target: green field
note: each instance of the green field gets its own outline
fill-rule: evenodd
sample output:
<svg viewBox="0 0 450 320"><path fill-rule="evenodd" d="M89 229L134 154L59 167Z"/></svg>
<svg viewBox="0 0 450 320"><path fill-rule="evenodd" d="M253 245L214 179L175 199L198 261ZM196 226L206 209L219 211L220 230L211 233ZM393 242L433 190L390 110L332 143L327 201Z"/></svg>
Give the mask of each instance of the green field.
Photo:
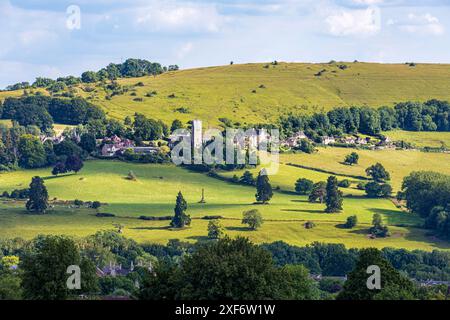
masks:
<svg viewBox="0 0 450 320"><path fill-rule="evenodd" d="M446 100L450 100L450 64L417 64L414 68L404 64L349 63L318 64L300 63L280 63L276 65L258 63L202 68L165 73L160 76L124 79L118 80L120 84L130 86L130 91L122 95L115 96L110 100L105 99L106 94L102 87L96 85L94 92L85 92L82 88L95 86L84 84L78 87L78 93L103 108L112 117L122 120L125 116L140 112L150 117L168 122L176 118L187 121L197 118L204 120L207 125L215 125L221 116L243 124L248 123L272 122L278 119L279 115L290 112L299 113L309 113L330 109L337 106L366 105L377 107L409 100L424 101L432 98ZM0 92L0 100L10 95L22 95L21 90L14 92ZM146 97L147 92L157 91L157 96ZM177 108L188 108L188 113L176 112ZM344 70L339 69L339 64L345 64L348 68ZM327 70L320 76L315 76L320 70ZM142 102L132 101L136 98L143 98ZM143 82L143 87L135 86L138 82ZM175 98L169 98L173 93Z"/></svg>
<svg viewBox="0 0 450 320"><path fill-rule="evenodd" d="M40 233L51 234L67 234L75 236L84 236L100 230L113 229L116 222L125 225L124 234L141 242L154 242L165 243L170 239L178 238L188 241L202 240L207 234L207 221L199 219L206 215L222 215L225 219L221 221L226 228L226 233L232 236L240 234L248 237L257 242L268 242L282 240L292 244L303 245L316 241L343 243L350 247L390 247L431 250L435 248L446 249L450 248L450 244L428 237L422 229L410 227L421 223L420 218L397 209L389 200L354 197L344 198L344 212L337 214L323 214L324 205L307 203L306 198L288 194L276 193L270 205L254 205L254 188L232 184L169 165L145 165L129 164L112 161L89 161L78 175L71 175L54 178L49 176L49 169L13 172L0 174L0 190L11 190L17 188L25 188L29 183L32 176L39 175L45 178L51 199L56 198L66 200L80 199L85 201L98 200L108 204L102 207L101 211L116 214L115 218L97 218L94 211L89 209L77 209L58 205L46 215L27 215L22 202L13 203L6 201L0 205L0 234L4 237L19 237L30 238ZM193 218L192 227L176 232L168 228L168 221L143 221L136 218L142 215L163 216L172 215L176 194L181 190L189 204L188 212ZM392 226L392 238L371 240L366 233L374 213L381 213L386 223ZM255 232L247 230L240 222L243 210L258 208L267 221L261 229ZM352 230L339 228L340 224L345 221L346 217L357 213L361 226ZM135 182L124 179L130 169L137 175L138 180ZM317 227L311 230L304 229L303 223L310 220L316 222ZM205 190L207 204L199 204L202 188Z"/></svg>
<svg viewBox="0 0 450 320"><path fill-rule="evenodd" d="M420 148L425 147L431 147L438 148L443 146L450 149L450 132L417 132L398 130L393 131L383 132L387 137L394 141L403 141L411 143L415 146Z"/></svg>
<svg viewBox="0 0 450 320"><path fill-rule="evenodd" d="M318 148L318 152L314 154L307 154L303 153L293 154L284 154L280 155L280 161L285 164L291 163L313 168L317 168L340 174L346 175L365 176L365 169L370 166L378 162L384 165L391 175L391 184L395 190L400 191L403 178L413 171L419 171L430 170L450 174L450 154L442 153L428 153L416 151L402 150L378 150L374 151L364 150L358 150L356 151L360 156L359 164L351 166L343 164L344 159L346 155L354 151L354 149L327 147L329 148Z"/></svg>

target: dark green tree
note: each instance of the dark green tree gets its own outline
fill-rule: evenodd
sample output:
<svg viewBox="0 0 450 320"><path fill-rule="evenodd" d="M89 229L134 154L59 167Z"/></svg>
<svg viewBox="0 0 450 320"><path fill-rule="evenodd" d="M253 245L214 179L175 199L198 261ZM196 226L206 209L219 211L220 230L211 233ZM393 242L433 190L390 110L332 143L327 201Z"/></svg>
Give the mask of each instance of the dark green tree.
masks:
<svg viewBox="0 0 450 320"><path fill-rule="evenodd" d="M25 299L36 300L64 300L82 293L95 292L97 278L95 274L95 268L92 263L83 261L73 240L66 237L58 236L40 236L33 241L34 245L33 250L24 256L20 266L23 271L22 279L23 295ZM69 290L67 286L67 280L70 275L67 272L67 268L73 265L79 266L81 273L81 292L78 290Z"/></svg>
<svg viewBox="0 0 450 320"><path fill-rule="evenodd" d="M37 137L28 134L20 137L18 148L19 156L20 154L19 161L19 165L24 168L37 168L42 167L46 165L46 155L45 150L42 144Z"/></svg>
<svg viewBox="0 0 450 320"><path fill-rule="evenodd" d="M325 199L327 190L326 191L327 183L322 181L321 181L316 183L315 183L311 192L309 196L309 202L316 202L318 199L320 203L323 203Z"/></svg>
<svg viewBox="0 0 450 320"><path fill-rule="evenodd" d="M185 255L180 265L160 262L153 272L146 277L139 295L139 299L164 300L255 300L278 299L312 299L316 297L316 291L313 283L308 275L308 271L300 267L287 267L282 269L275 267L270 253L259 246L253 244L247 239L241 237L232 240L226 237L215 242L211 242L201 246L192 255Z"/></svg>
<svg viewBox="0 0 450 320"><path fill-rule="evenodd" d="M81 144L79 144L81 148L89 153L95 151L96 147L96 136L90 133L86 133L82 135L81 134L80 143Z"/></svg>
<svg viewBox="0 0 450 320"><path fill-rule="evenodd" d="M29 199L26 204L26 209L31 212L42 214L44 214L48 207L48 192L44 184L44 180L37 176L33 178L32 177L32 181L30 185L29 194Z"/></svg>
<svg viewBox="0 0 450 320"><path fill-rule="evenodd" d="M190 216L186 214L187 207L187 203L184 198L181 192L182 191L180 191L177 196L175 209L174 210L175 215L174 216L171 222L171 227L176 228L183 228L186 226L190 225L191 221L191 220Z"/></svg>
<svg viewBox="0 0 450 320"><path fill-rule="evenodd" d="M170 127L171 132L173 132L178 129L183 129L184 127L183 123L180 120L177 119L173 120L173 121L171 125L171 129Z"/></svg>
<svg viewBox="0 0 450 320"><path fill-rule="evenodd" d="M354 216L349 216L347 219L345 225L344 223L345 228L351 229L355 227L357 225L358 221L358 220L356 215L352 215Z"/></svg>
<svg viewBox="0 0 450 320"><path fill-rule="evenodd" d="M373 165L366 169L366 174L371 177L371 178L377 182L381 182L388 181L390 180L390 176L389 172L387 172L383 165L379 163L375 163L377 164Z"/></svg>
<svg viewBox="0 0 450 320"><path fill-rule="evenodd" d="M262 169L259 174L257 178L256 185L257 192L255 196L256 197L256 201L265 204L272 198L273 194L272 188L270 182L269 183L269 178L265 169Z"/></svg>
<svg viewBox="0 0 450 320"><path fill-rule="evenodd" d="M414 298L415 290L414 284L408 279L395 270L389 262L384 258L379 250L372 248L367 249L362 249L360 252L358 261L354 270L348 275L348 279L345 283L343 289L339 294L337 298L339 300L373 300L388 296L387 293L396 290L401 293L400 299L410 300ZM370 266L378 266L380 269L381 289L369 289L367 285L368 278L372 275L366 272Z"/></svg>
<svg viewBox="0 0 450 320"><path fill-rule="evenodd" d="M302 178L301 178L297 180L295 186L295 190L298 194L303 195L309 195L311 192L313 188L314 184L314 182L308 179Z"/></svg>
<svg viewBox="0 0 450 320"><path fill-rule="evenodd" d="M326 196L325 200L326 204L326 208L325 212L329 213L333 213L340 212L342 209L343 199L343 195L341 191L339 190L338 185L338 181L336 177L331 175L328 179L326 189Z"/></svg>
<svg viewBox="0 0 450 320"><path fill-rule="evenodd" d="M221 225L219 220L210 220L208 224L208 238L213 239L218 239L222 237L224 233L224 231L222 225Z"/></svg>
<svg viewBox="0 0 450 320"><path fill-rule="evenodd" d="M82 159L77 155L72 155L67 158L65 163L65 167L67 171L72 171L76 173L77 173L82 169L84 165Z"/></svg>
<svg viewBox="0 0 450 320"><path fill-rule="evenodd" d="M355 152L352 152L352 153L346 156L344 162L349 165L358 164L359 159L359 155Z"/></svg>
<svg viewBox="0 0 450 320"><path fill-rule="evenodd" d="M247 185L255 185L255 180L252 173L249 171L245 171L239 180L240 183Z"/></svg>
<svg viewBox="0 0 450 320"><path fill-rule="evenodd" d="M374 181L370 182L365 185L365 191L368 197L373 198L380 198L387 197L391 196L392 192L392 188L389 184L383 183L378 183Z"/></svg>

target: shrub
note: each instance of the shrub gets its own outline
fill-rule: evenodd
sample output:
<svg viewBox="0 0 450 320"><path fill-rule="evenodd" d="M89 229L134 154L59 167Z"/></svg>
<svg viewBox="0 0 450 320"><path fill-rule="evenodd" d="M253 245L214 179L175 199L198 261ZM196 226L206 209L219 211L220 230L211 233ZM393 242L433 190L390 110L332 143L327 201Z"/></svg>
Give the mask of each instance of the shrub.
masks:
<svg viewBox="0 0 450 320"><path fill-rule="evenodd" d="M340 187L345 188L349 188L351 184L349 180L347 179L343 179L345 180L340 181L338 185Z"/></svg>
<svg viewBox="0 0 450 320"><path fill-rule="evenodd" d="M357 224L358 220L356 215L352 215L354 216L349 216L347 219L345 225L344 223L345 228L351 229L355 227Z"/></svg>
<svg viewBox="0 0 450 320"><path fill-rule="evenodd" d="M314 222L310 221L309 221L305 223L304 226L306 229L312 229L316 227L316 224Z"/></svg>

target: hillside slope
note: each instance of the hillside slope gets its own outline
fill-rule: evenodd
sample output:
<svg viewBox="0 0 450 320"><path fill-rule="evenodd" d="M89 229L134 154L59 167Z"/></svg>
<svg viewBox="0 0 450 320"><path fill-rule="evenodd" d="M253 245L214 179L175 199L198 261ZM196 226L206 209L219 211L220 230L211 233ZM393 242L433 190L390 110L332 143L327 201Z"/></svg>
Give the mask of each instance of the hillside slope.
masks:
<svg viewBox="0 0 450 320"><path fill-rule="evenodd" d="M199 117L211 125L217 123L221 116L242 124L274 121L281 114L292 112L310 113L315 111L326 110L336 106L367 105L377 107L407 100L424 101L432 98L450 100L450 65L432 64L419 64L412 66L404 64L347 63L308 64L304 63L255 64L235 65L193 69L166 73L161 76L124 79L117 81L124 86L129 86L129 91L121 95L115 95L109 100L105 99L107 94L102 86L97 85L94 92L87 92L83 90L87 85L78 86L78 93L105 109L111 117L122 119L137 112L168 122L176 118L186 121ZM147 92L157 91L156 95L147 98ZM144 85L136 86L140 81ZM2 93L3 98L8 93Z"/></svg>

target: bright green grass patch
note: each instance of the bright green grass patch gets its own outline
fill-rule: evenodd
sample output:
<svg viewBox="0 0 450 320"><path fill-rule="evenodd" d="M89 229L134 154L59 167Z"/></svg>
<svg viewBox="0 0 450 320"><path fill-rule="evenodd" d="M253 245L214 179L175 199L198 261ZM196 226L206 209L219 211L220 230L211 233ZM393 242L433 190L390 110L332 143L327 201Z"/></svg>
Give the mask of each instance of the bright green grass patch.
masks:
<svg viewBox="0 0 450 320"><path fill-rule="evenodd" d="M450 154L440 153L428 153L415 151L385 150L378 150L374 151L368 150L356 150L360 157L359 164L351 166L343 164L344 159L346 155L354 151L354 149L338 148L327 147L329 148L318 148L318 152L314 154L306 154L302 153L294 154L283 154L279 156L282 163L292 163L314 168L318 168L340 174L360 176L366 176L365 169L370 166L378 162L384 165L391 175L391 184L395 190L400 190L403 179L413 171L419 171L430 170L450 174Z"/></svg>
<svg viewBox="0 0 450 320"><path fill-rule="evenodd" d="M433 147L438 148L442 146L450 148L450 132L417 132L399 130L391 131L382 133L387 136L394 141L403 141L411 143L417 147Z"/></svg>
<svg viewBox="0 0 450 320"><path fill-rule="evenodd" d="M298 179L305 178L314 181L312 182L326 181L331 174L310 170L282 164L280 164L277 173L269 176L270 181L273 188L279 187L282 190L291 192L295 192L295 184ZM363 180L337 175L338 180L348 179L351 183L351 188L342 188L345 195L364 195L364 191L356 189L356 185ZM246 170L237 170L239 171L221 172L219 174L225 177L230 178L236 175L240 178ZM254 177L256 178L259 172L260 168L255 169L249 169L248 171L252 172Z"/></svg>
<svg viewBox="0 0 450 320"><path fill-rule="evenodd" d="M257 242L267 242L280 240L299 245L314 241L335 242L343 242L350 247L390 245L400 247L431 249L442 245L434 239L426 238L424 230L408 227L421 224L422 220L416 216L397 209L388 199L368 199L360 197L346 197L344 201L344 211L339 214L324 214L324 204L309 203L305 197L276 192L270 205L253 205L255 188L226 183L202 174L192 172L170 165L131 164L113 161L89 161L79 174L57 177L49 177L49 169L21 171L0 174L0 191L27 187L33 175L43 176L51 198L70 200L77 198L83 200L99 200L107 203L100 211L117 214L115 218L97 218L93 209L76 209L59 206L49 211L48 215L39 216L26 214L23 201L13 205L9 202L0 205L0 234L4 237L17 237L31 238L40 233L65 234L76 236L83 236L94 233L99 230L113 229L116 222L125 225L125 234L141 242L157 242L164 243L173 238L178 238L188 241L196 241L207 235L207 221L199 218L208 215L220 215L227 219L222 222L227 228L227 233L233 236L239 234L247 236ZM371 222L374 213L380 213L386 223L404 227L392 227L400 232L391 238L382 240L369 240L366 234L336 227L344 222L348 216L356 214L363 228L367 229ZM145 221L137 219L140 215L157 216L172 216L176 195L181 189L188 203L188 212L193 218L192 227L184 230L174 231L167 228L169 221ZM242 227L240 221L243 211L255 208L260 210L267 224L259 231L251 232ZM308 220L315 221L318 227L310 231L303 228L303 223ZM128 170L133 170L138 178L136 182L125 180ZM203 187L206 195L207 204L199 204Z"/></svg>
<svg viewBox="0 0 450 320"><path fill-rule="evenodd" d="M81 237L89 235L101 230L113 230L116 223L125 226L123 235L132 238L141 243L158 243L165 244L170 239L178 239L191 242L207 239L207 220L193 219L191 227L181 230L173 230L168 227L168 221L146 221L130 218L98 218L94 216L94 211L87 209L60 209L43 216L26 214L21 205L15 207L0 205L0 233L2 238L13 238L19 236L29 240L39 234L64 234L76 237ZM301 246L317 241L332 243L342 243L349 247L375 247L380 248L387 247L430 250L437 249L450 249L450 244L445 242L430 238L425 235L425 230L415 228L391 227L392 237L384 239L369 239L367 235L368 224L360 224L357 228L350 230L340 228L340 224L333 221L316 221L316 227L310 231L304 228L305 221L300 220L290 221L265 221L261 229L257 231L250 231L240 223L240 219L227 219L221 221L227 235L233 237L238 235L247 237L257 243L271 242L281 240L291 244Z"/></svg>

